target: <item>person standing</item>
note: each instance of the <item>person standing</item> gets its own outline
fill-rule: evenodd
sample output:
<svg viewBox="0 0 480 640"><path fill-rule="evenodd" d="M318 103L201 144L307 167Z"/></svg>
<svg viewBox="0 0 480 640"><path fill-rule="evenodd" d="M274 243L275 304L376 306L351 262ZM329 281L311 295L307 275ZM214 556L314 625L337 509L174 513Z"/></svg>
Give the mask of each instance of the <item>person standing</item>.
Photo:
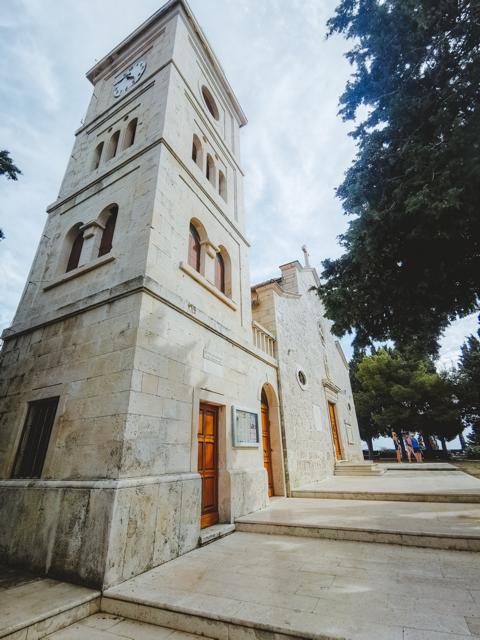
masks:
<svg viewBox="0 0 480 640"><path fill-rule="evenodd" d="M412 456L414 456L414 453L412 441L412 436L411 432L408 432L405 438L406 454L407 452L408 462L411 463L412 461Z"/></svg>
<svg viewBox="0 0 480 640"><path fill-rule="evenodd" d="M420 447L419 442L415 434L411 434L411 440L413 452L414 455L417 463L423 462L422 457L422 453Z"/></svg>
<svg viewBox="0 0 480 640"><path fill-rule="evenodd" d="M398 434L394 431L392 429L391 436L394 444L396 455L397 462L400 463L402 462L402 452L400 440Z"/></svg>

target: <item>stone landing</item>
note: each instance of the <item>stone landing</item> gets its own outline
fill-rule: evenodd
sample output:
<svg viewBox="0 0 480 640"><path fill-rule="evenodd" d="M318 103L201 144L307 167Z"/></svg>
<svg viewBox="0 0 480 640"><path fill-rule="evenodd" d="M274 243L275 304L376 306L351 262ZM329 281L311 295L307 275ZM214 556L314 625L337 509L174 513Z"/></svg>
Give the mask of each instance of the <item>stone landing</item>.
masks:
<svg viewBox="0 0 480 640"><path fill-rule="evenodd" d="M480 480L462 472L450 465L440 464L423 465L419 464L393 466L385 465L385 474L377 476L334 476L320 482L296 488L291 492L292 497L299 498L315 498L328 499L398 501L416 502L469 503L480 503Z"/></svg>
<svg viewBox="0 0 480 640"><path fill-rule="evenodd" d="M372 542L441 549L480 551L480 504L458 504L423 503L350 500L277 498L272 500L268 508L237 519L236 526L238 531L365 542Z"/></svg>
<svg viewBox="0 0 480 640"><path fill-rule="evenodd" d="M111 614L222 640L306 638L310 639L385 640L465 640L480 637L480 593L478 582L480 559L479 555L466 552L411 548L405 546L313 539L301 537L236 532L229 536L110 589L103 594L101 608Z"/></svg>

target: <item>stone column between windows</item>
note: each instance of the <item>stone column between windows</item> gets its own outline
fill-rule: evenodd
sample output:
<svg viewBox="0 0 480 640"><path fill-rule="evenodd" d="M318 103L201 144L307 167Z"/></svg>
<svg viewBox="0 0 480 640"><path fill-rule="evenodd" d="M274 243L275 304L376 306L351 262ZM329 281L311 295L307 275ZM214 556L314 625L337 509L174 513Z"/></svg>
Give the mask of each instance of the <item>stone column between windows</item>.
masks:
<svg viewBox="0 0 480 640"><path fill-rule="evenodd" d="M102 234L105 227L95 220L87 223L82 227L84 241L79 262L79 266L82 266L97 258Z"/></svg>
<svg viewBox="0 0 480 640"><path fill-rule="evenodd" d="M202 251L204 255L204 276L210 283L215 284L215 259L216 255L219 250L217 246L207 239L201 243L202 247Z"/></svg>

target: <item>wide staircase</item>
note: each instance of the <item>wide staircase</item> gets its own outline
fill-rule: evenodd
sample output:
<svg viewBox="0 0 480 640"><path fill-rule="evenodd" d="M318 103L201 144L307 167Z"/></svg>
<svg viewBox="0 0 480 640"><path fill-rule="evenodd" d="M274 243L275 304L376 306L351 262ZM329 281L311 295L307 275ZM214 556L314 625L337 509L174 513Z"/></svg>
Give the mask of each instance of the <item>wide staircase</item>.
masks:
<svg viewBox="0 0 480 640"><path fill-rule="evenodd" d="M342 640L459 640L480 637L480 604L478 582L480 571L480 480L440 468L414 472L392 471L391 483L403 482L415 501L398 494L394 500L311 498L273 498L266 509L237 519L235 527L220 525L202 531L198 549L118 585L100 592L43 578L28 579L0 593L0 638L23 640L46 638L53 640L198 640L202 637L220 640ZM335 481L372 484L387 483L389 473L359 473L355 471ZM428 487L436 487L445 502L423 500ZM459 496L472 502L458 503Z"/></svg>

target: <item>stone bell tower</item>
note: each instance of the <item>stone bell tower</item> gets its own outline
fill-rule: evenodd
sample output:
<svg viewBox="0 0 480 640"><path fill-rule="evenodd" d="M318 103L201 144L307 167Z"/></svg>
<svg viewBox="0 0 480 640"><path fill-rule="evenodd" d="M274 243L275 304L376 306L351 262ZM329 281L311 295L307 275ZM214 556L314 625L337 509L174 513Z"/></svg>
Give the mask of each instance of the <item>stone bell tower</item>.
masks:
<svg viewBox="0 0 480 640"><path fill-rule="evenodd" d="M261 453L229 454L229 405L257 406L262 380L277 384L271 359L252 346L247 243L244 234L242 179L239 156L239 128L247 122L222 69L185 1L171 0L87 72L94 89L84 123L76 133L74 146L57 200L48 209L47 222L14 321L3 337L0 422L0 548L3 558L54 575L98 586L115 584L196 547L200 527L202 482L197 469L197 430L199 403L210 400L218 409L225 446L219 451L216 517L225 522L265 504L267 488Z"/></svg>

